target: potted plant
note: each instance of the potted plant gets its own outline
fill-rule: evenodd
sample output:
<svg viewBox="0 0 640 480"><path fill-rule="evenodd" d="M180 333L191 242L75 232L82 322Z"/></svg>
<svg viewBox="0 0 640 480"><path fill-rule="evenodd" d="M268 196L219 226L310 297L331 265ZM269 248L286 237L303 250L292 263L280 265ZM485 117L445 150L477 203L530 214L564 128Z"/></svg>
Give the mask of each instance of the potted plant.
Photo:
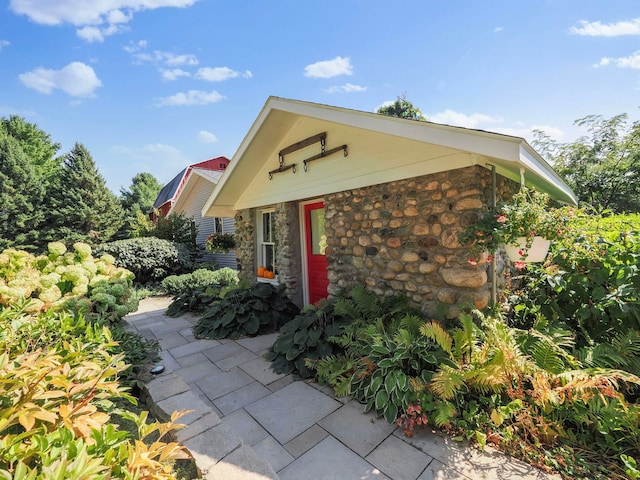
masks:
<svg viewBox="0 0 640 480"><path fill-rule="evenodd" d="M501 204L492 210L476 212L477 220L459 234L459 242L463 244L471 243L472 263L476 263L479 256L485 252L491 254L503 245L509 257L516 263L516 267L520 268L524 267L524 262L543 261L546 257L551 240L555 239L562 235L565 227L565 220L563 210L550 208L548 195L533 189L523 188L507 202Z"/></svg>
<svg viewBox="0 0 640 480"><path fill-rule="evenodd" d="M227 253L232 250L236 247L234 234L228 233L213 233L208 236L206 240L206 246L207 250L212 252L219 253Z"/></svg>

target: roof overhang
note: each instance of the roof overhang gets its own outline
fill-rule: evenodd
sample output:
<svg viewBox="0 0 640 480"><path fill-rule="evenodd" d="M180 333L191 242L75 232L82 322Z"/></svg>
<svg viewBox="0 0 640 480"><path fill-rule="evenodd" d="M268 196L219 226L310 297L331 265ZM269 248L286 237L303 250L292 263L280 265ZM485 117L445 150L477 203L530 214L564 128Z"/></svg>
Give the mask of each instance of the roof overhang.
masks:
<svg viewBox="0 0 640 480"><path fill-rule="evenodd" d="M352 189L475 165L495 168L497 173L518 182L524 179L525 183L547 193L560 202L576 204L576 196L543 158L523 138L427 122L422 122L294 100L270 97L249 130L203 208L203 216L231 216L238 210L309 198ZM348 158L339 152L310 164L308 171L303 171L303 160L319 154L320 144L311 145L284 156L284 166L296 164L296 174L291 169L268 177L279 165L279 152L285 147L322 132L327 132L326 149L346 144L348 148Z"/></svg>
<svg viewBox="0 0 640 480"><path fill-rule="evenodd" d="M191 167L187 173L187 176L182 187L175 198L168 213L179 213L183 211L192 193L200 182L207 182L212 190L222 175L222 171L209 170L205 168Z"/></svg>

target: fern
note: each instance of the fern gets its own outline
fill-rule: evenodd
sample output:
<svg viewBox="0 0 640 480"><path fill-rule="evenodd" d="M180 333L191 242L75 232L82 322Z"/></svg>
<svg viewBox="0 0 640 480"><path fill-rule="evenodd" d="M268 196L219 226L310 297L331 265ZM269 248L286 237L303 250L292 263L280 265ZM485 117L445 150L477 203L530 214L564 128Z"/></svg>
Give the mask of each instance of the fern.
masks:
<svg viewBox="0 0 640 480"><path fill-rule="evenodd" d="M420 326L420 333L424 336L435 342L438 345L453 359L453 339L449 333L443 328L441 324L435 321L426 322Z"/></svg>
<svg viewBox="0 0 640 480"><path fill-rule="evenodd" d="M433 375L431 385L432 390L441 398L445 400L452 399L460 390L465 384L466 379L462 371L445 365L443 365L440 370Z"/></svg>
<svg viewBox="0 0 640 480"><path fill-rule="evenodd" d="M456 411L455 405L447 401L442 402L437 402L436 407L435 415L433 416L433 420L436 426L441 428L450 424L452 420L455 416L457 412Z"/></svg>

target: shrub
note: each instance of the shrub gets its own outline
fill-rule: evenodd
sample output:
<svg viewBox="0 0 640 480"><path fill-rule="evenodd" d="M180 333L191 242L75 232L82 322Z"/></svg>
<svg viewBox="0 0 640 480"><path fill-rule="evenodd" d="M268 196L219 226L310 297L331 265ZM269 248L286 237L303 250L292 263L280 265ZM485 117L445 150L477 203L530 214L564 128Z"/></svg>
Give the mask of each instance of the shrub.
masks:
<svg viewBox="0 0 640 480"><path fill-rule="evenodd" d="M531 265L526 276L522 276L523 286L514 291L508 300L511 306L509 319L512 325L530 327L538 314L567 326L577 337L577 347L590 346L603 342L609 342L619 333L623 333L631 329L640 331L640 231L638 227L640 216L618 216L606 218L580 218L580 225L573 225L571 238L552 245L552 262L542 265Z"/></svg>
<svg viewBox="0 0 640 480"><path fill-rule="evenodd" d="M191 273L180 275L172 275L165 278L161 284L162 288L169 294L176 295L191 292L195 290L201 290L210 285L225 286L237 286L238 282L238 275L237 271L227 267L214 271L206 269L197 269Z"/></svg>
<svg viewBox="0 0 640 480"><path fill-rule="evenodd" d="M228 338L234 339L247 335L252 336L274 331L292 319L299 313L299 309L284 294L281 290L267 283L258 283L248 288L240 288L231 291L221 300L214 303L202 316L194 328L194 332L197 337L217 339Z"/></svg>
<svg viewBox="0 0 640 480"><path fill-rule="evenodd" d="M28 479L43 478L134 478L175 479L167 461L186 456L181 446L171 442L167 443L162 437L177 426L175 422L181 414L175 414L169 423L147 423L145 411L140 415L115 410L113 400L122 398L134 401L118 383L117 378L126 368L121 354L115 355L110 351L117 346L112 340L108 329L97 325L86 325L81 317L75 318L68 312L48 312L30 316L16 309L6 308L0 311L0 381L4 389L0 406L0 478ZM137 437L110 424L110 417L114 412L134 422L138 433ZM158 441L143 443L152 434L161 435Z"/></svg>
<svg viewBox="0 0 640 480"><path fill-rule="evenodd" d="M49 309L72 309L87 315L115 320L138 308L138 302L132 287L133 275L130 271L114 266L112 257L105 255L99 259L94 258L88 245L81 243L73 244L73 251L68 251L65 245L59 242L49 243L49 254L36 256L24 251L9 249L0 254L0 305L7 306L23 300L29 301L25 308L32 313Z"/></svg>
<svg viewBox="0 0 640 480"><path fill-rule="evenodd" d="M96 254L111 254L115 259L115 265L134 272L136 284L143 284L160 281L170 275L177 275L192 271L195 265L187 247L182 244L153 237L145 237L117 241L104 244L96 247Z"/></svg>

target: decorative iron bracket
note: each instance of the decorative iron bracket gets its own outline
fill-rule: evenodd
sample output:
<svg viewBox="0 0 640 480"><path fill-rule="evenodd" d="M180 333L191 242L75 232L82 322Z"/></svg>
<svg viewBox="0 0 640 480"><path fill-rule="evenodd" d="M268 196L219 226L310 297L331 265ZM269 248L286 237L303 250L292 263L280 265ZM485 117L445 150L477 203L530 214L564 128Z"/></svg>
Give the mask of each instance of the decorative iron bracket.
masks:
<svg viewBox="0 0 640 480"><path fill-rule="evenodd" d="M296 173L296 163L285 166L281 162L280 166L277 169L269 171L268 176L269 176L269 180L271 180L273 176L273 174L279 173L292 169L294 174Z"/></svg>
<svg viewBox="0 0 640 480"><path fill-rule="evenodd" d="M304 167L304 171L307 172L308 170L308 164L314 161L328 156L338 152L342 150L344 157L348 157L348 147L345 143L344 145L325 151L323 148L321 153L308 158L303 161Z"/></svg>

